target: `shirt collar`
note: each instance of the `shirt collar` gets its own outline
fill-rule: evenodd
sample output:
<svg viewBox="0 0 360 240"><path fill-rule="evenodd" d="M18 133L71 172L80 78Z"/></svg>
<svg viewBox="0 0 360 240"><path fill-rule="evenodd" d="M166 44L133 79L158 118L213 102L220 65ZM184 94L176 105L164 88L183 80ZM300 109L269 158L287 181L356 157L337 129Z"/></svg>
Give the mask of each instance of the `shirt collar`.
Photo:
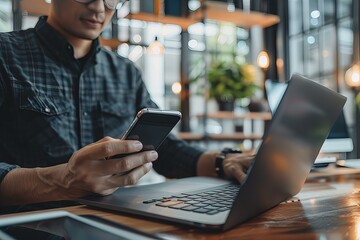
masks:
<svg viewBox="0 0 360 240"><path fill-rule="evenodd" d="M35 31L39 37L42 42L52 51L54 51L55 54L59 56L64 56L64 53L69 56L73 58L74 54L74 50L71 44L58 32L49 24L47 22L47 16L41 16L38 21L35 27ZM98 37L93 42L90 52L90 53L95 55L97 53L101 50Z"/></svg>

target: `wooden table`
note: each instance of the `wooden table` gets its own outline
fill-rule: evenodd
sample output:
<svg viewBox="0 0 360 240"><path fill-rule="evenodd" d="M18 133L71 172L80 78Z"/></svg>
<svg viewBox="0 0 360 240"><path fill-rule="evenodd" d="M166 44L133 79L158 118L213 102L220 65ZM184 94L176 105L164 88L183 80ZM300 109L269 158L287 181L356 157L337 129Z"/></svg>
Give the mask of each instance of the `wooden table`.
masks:
<svg viewBox="0 0 360 240"><path fill-rule="evenodd" d="M190 227L169 223L151 220L141 219L133 216L112 212L92 209L85 206L68 207L60 209L77 214L93 214L102 217L151 233L155 233L161 237L169 239L195 239L199 240L204 239L208 240L217 239L327 239L360 239L360 192L360 170L330 167L324 171L312 173L309 176L307 185L315 183L353 183L353 193L337 197L331 196L319 199L311 199L299 202L281 204L259 216L233 229L223 233L213 233ZM5 217L10 215L5 215L0 217Z"/></svg>

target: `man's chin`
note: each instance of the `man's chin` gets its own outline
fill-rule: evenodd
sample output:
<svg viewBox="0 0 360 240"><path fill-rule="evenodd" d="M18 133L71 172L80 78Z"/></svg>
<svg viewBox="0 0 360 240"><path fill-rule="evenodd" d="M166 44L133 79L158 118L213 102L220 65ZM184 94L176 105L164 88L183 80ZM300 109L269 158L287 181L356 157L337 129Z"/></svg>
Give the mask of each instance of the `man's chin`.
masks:
<svg viewBox="0 0 360 240"><path fill-rule="evenodd" d="M95 33L80 33L76 34L78 35L77 37L82 39L84 40L88 40L92 41L99 37L100 35L101 34L97 32Z"/></svg>

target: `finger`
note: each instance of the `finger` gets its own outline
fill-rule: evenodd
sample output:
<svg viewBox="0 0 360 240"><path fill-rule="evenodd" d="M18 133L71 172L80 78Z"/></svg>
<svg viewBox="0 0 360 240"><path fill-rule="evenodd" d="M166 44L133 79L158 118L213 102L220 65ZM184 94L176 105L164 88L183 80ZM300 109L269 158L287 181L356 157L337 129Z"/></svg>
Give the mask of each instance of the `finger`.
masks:
<svg viewBox="0 0 360 240"><path fill-rule="evenodd" d="M235 167L233 171L233 175L237 181L241 183L242 182L244 181L247 175L243 168L239 167Z"/></svg>
<svg viewBox="0 0 360 240"><path fill-rule="evenodd" d="M244 163L244 167L247 169L245 170L249 169L254 160L254 157L250 157L246 159L245 159Z"/></svg>
<svg viewBox="0 0 360 240"><path fill-rule="evenodd" d="M103 196L106 196L111 194L117 190L119 188L117 187L109 189L107 189L102 191L97 194L99 194Z"/></svg>
<svg viewBox="0 0 360 240"><path fill-rule="evenodd" d="M119 159L111 159L104 161L98 162L95 167L96 168L98 169L99 174L104 175L112 175L118 173L126 172L141 166L149 162L155 161L158 157L158 153L155 151L145 151L147 152L143 152L129 155L129 156Z"/></svg>
<svg viewBox="0 0 360 240"><path fill-rule="evenodd" d="M106 141L116 140L114 138L107 136L101 139L94 143L108 142Z"/></svg>
<svg viewBox="0 0 360 240"><path fill-rule="evenodd" d="M86 146L91 146L98 143L110 141L115 139L114 138L107 136L95 142L88 145Z"/></svg>
<svg viewBox="0 0 360 240"><path fill-rule="evenodd" d="M152 163L150 162L139 167L134 169L125 175L115 175L111 176L108 180L110 188L114 188L115 187L132 185L136 184L141 177L142 177L152 169Z"/></svg>
<svg viewBox="0 0 360 240"><path fill-rule="evenodd" d="M240 164L241 164L243 169L246 171L249 169L253 162L254 157L253 156L249 156L249 157L242 159Z"/></svg>
<svg viewBox="0 0 360 240"><path fill-rule="evenodd" d="M224 169L225 175L231 178L234 178L240 182L242 182L246 177L246 173L249 168L251 165L253 160L253 156L243 156L242 158L238 158L238 156L230 156L229 158L224 161Z"/></svg>
<svg viewBox="0 0 360 240"><path fill-rule="evenodd" d="M105 157L109 157L117 154L139 152L143 147L140 141L127 140L111 139L113 140L99 142L92 145L91 146L89 145L80 150L78 154L78 158L85 160L94 159L104 159Z"/></svg>
<svg viewBox="0 0 360 240"><path fill-rule="evenodd" d="M224 161L227 162L233 162L241 165L247 168L251 165L253 160L255 156L253 155L242 155L237 154L237 155L230 154L228 155L229 157Z"/></svg>
<svg viewBox="0 0 360 240"><path fill-rule="evenodd" d="M224 171L226 175L227 176L231 178L235 179L240 182L242 182L246 175L240 164L235 163L231 162L226 162L228 163L224 163Z"/></svg>

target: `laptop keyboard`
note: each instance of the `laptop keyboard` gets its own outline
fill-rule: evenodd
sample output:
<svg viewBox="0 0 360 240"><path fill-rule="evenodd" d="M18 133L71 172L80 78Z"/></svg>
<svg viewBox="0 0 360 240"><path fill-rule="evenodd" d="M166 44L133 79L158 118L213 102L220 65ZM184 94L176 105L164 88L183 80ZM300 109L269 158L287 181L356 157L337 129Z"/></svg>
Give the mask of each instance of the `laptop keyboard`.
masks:
<svg viewBox="0 0 360 240"><path fill-rule="evenodd" d="M164 196L160 198L143 201L144 204L155 204L156 206L168 208L177 209L185 211L189 211L211 215L213 215L230 209L235 198L236 197L240 187L240 185L233 184L229 184L213 188L205 189L198 191L183 193L176 195L168 196Z"/></svg>

